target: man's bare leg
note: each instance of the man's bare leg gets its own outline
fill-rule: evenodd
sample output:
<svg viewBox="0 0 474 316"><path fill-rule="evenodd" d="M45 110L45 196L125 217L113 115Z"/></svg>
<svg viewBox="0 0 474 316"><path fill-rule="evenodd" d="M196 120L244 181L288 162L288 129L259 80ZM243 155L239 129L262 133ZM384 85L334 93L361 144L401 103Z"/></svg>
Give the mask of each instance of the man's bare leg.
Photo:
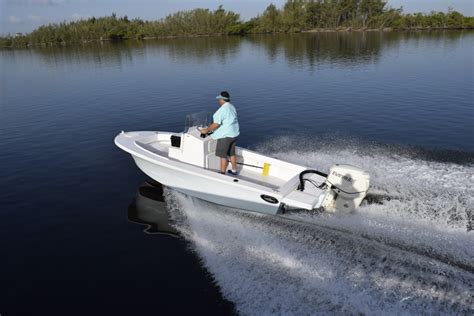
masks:
<svg viewBox="0 0 474 316"><path fill-rule="evenodd" d="M235 154L234 156L230 156L231 166L232 164L232 170L237 171L237 159Z"/></svg>
<svg viewBox="0 0 474 316"><path fill-rule="evenodd" d="M227 168L228 162L227 158L220 158L220 171L221 173L225 173Z"/></svg>

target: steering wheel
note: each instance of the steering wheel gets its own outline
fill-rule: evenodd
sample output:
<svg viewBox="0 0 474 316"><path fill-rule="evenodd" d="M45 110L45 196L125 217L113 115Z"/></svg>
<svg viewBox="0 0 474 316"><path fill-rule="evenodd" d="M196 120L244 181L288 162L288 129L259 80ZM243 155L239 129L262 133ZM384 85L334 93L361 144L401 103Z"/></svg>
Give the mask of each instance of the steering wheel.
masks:
<svg viewBox="0 0 474 316"><path fill-rule="evenodd" d="M200 133L200 137L203 138L205 138L213 133L212 131L207 133L202 133L200 129L198 128L200 127L196 127Z"/></svg>

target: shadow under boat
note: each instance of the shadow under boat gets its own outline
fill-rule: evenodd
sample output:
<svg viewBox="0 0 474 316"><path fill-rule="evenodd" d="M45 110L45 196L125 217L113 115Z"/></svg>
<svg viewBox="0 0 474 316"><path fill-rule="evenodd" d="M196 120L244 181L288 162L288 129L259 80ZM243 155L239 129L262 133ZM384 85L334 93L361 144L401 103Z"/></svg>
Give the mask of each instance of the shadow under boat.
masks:
<svg viewBox="0 0 474 316"><path fill-rule="evenodd" d="M133 223L144 225L147 227L142 231L148 234L162 234L174 237L179 237L179 233L172 225L163 195L163 187L161 183L153 180L147 180L138 187L135 199L133 200L128 209L128 220Z"/></svg>

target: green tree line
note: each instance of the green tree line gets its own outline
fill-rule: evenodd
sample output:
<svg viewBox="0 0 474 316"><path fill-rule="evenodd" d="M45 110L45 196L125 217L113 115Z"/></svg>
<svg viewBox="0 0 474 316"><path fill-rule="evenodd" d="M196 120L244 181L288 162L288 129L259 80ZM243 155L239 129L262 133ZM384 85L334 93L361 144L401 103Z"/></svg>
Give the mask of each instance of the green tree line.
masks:
<svg viewBox="0 0 474 316"><path fill-rule="evenodd" d="M272 33L299 32L320 29L336 29L340 28L371 29L391 28L400 29L425 28L474 28L474 17L466 17L450 8L447 13L441 12L404 14L401 7L396 9L387 6L387 2L382 0L288 0L281 9L271 3L262 14L247 21L242 21L238 13L226 10L220 5L216 10L200 9L181 11L171 14L160 20L148 21L137 18L130 20L127 16L117 17L114 13L110 16L44 25L25 35L0 37L0 47L27 47L33 45L42 45L68 43L81 43L104 40L116 41L128 39L140 39L164 37L190 36L229 35L260 33Z"/></svg>
<svg viewBox="0 0 474 316"><path fill-rule="evenodd" d="M421 28L474 28L474 17L466 17L450 8L447 13L433 11L429 14L418 13L414 14L404 14L401 8L394 9L388 6L386 1L380 0L288 0L280 10L273 3L267 7L263 14L249 21L251 31L263 33L288 32L299 32L314 29L326 29L349 28L364 29L369 28L373 29L390 28L402 29Z"/></svg>

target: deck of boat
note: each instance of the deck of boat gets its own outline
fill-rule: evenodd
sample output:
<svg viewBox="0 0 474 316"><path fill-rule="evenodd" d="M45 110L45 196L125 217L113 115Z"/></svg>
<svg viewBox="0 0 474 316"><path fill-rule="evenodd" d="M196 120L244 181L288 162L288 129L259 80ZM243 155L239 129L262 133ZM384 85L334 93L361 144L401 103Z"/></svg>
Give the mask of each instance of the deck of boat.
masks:
<svg viewBox="0 0 474 316"><path fill-rule="evenodd" d="M268 175L266 176L262 175L262 170L259 168L244 166L240 164L238 166L239 175L235 178L242 180L250 182L267 187L274 190L278 189L287 182L282 179L274 176ZM149 142L143 142L137 141L137 144L143 148L155 154L171 159L173 159L169 157L169 149L171 146L171 141L168 139L164 140L157 140ZM241 157L238 157L239 162L241 162ZM213 170L217 172L219 170Z"/></svg>
<svg viewBox="0 0 474 316"><path fill-rule="evenodd" d="M141 142L137 141L137 144L143 148L151 152L164 157L168 158L169 149L171 146L171 141L169 140L155 140L157 141L147 142Z"/></svg>
<svg viewBox="0 0 474 316"><path fill-rule="evenodd" d="M262 175L261 170L253 168L244 167L240 169L239 174L237 178L242 180L251 182L276 190L285 184L287 182L277 177L271 176L270 175L266 176ZM251 169L256 169L254 170Z"/></svg>

